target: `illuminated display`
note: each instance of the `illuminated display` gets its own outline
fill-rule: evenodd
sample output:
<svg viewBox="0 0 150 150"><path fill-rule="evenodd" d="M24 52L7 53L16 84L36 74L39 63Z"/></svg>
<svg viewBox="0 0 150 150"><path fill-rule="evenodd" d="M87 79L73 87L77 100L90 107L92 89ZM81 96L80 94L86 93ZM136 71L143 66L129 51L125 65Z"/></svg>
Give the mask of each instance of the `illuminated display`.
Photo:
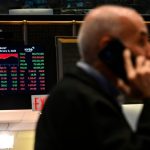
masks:
<svg viewBox="0 0 150 150"><path fill-rule="evenodd" d="M74 9L83 8L93 8L91 7L96 6L96 0L67 0L63 2L66 4L64 4L66 8L76 8Z"/></svg>
<svg viewBox="0 0 150 150"><path fill-rule="evenodd" d="M36 46L16 47L0 46L0 92L2 95L5 94L20 94L24 93L33 94L43 94L47 93L49 89L46 80L47 79L45 61L45 55L44 50L40 47Z"/></svg>

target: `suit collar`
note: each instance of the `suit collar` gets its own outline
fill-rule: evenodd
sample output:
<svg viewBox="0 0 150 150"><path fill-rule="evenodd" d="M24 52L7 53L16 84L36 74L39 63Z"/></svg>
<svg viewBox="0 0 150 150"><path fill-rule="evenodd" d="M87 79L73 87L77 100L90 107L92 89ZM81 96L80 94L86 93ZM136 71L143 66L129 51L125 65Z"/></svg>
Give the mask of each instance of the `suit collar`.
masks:
<svg viewBox="0 0 150 150"><path fill-rule="evenodd" d="M100 77L98 80L95 76L88 72L84 69L82 67L77 66L73 67L67 74L66 72L66 76L67 76L71 77L76 78L88 86L93 87L93 88L101 93L105 94L103 95L110 99L114 99L115 102L119 104L120 103L121 105L124 101L125 100L125 96L117 89L112 85L110 83L103 75L100 75ZM121 99L116 99L119 97Z"/></svg>

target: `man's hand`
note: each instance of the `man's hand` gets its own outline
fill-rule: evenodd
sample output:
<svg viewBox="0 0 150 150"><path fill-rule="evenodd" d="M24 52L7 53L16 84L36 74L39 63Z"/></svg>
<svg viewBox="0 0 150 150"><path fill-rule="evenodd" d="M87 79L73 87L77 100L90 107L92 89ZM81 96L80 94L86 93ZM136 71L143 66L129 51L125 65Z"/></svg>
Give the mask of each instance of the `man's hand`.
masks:
<svg viewBox="0 0 150 150"><path fill-rule="evenodd" d="M123 57L124 55L125 69L126 69L127 77L129 81L130 85L129 84L131 91L134 91L139 92L139 93L136 93L139 94L140 92L141 96L144 97L142 98L149 97L150 99L150 60L148 60L143 56L137 56L135 65L134 66L131 60L131 54L130 50L126 49L124 52ZM131 94L133 94L132 92Z"/></svg>

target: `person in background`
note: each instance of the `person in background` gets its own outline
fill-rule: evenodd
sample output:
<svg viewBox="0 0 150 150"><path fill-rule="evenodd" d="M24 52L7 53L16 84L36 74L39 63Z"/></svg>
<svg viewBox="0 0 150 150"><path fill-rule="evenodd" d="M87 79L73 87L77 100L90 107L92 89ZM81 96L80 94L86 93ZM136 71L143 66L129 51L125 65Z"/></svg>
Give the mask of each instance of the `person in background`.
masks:
<svg viewBox="0 0 150 150"><path fill-rule="evenodd" d="M150 142L150 80L150 44L148 41L148 30L142 17L134 10L130 8L110 5L105 5L93 9L86 15L83 23L81 26L78 37L79 51L81 59L77 62L76 66L66 73L63 80L59 82L50 94L47 100L37 123L34 150L76 150L80 149L84 150L88 149L95 150L148 150ZM123 58L124 63L121 69L124 67L126 74L126 80L114 72L115 71L105 64L101 56L102 53L107 51L110 43L115 40L120 42L124 47L121 58ZM121 105L130 97L142 100L144 106L142 112L138 121L137 130L133 131L124 116ZM113 53L118 53L116 46L112 47ZM132 61L132 56L134 56L134 64ZM116 64L120 64L120 60Z"/></svg>

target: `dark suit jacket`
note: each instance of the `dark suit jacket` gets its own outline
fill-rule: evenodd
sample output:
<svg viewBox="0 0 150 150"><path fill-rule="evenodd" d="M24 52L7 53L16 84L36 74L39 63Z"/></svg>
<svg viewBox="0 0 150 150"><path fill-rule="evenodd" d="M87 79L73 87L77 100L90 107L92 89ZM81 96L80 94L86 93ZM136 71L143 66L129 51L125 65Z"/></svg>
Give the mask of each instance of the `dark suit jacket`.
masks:
<svg viewBox="0 0 150 150"><path fill-rule="evenodd" d="M48 99L43 110L37 125L36 133L35 146L35 150L77 150L81 149L84 150L88 149L93 150L143 150L149 150L150 142L150 101L146 101L144 107L141 117L139 121L138 129L136 133L133 132L125 119L120 106L112 97L111 95L107 95L101 86L97 83L95 79L88 75L83 71L79 68L76 67L73 72L69 73L65 76L64 80L58 84Z"/></svg>

